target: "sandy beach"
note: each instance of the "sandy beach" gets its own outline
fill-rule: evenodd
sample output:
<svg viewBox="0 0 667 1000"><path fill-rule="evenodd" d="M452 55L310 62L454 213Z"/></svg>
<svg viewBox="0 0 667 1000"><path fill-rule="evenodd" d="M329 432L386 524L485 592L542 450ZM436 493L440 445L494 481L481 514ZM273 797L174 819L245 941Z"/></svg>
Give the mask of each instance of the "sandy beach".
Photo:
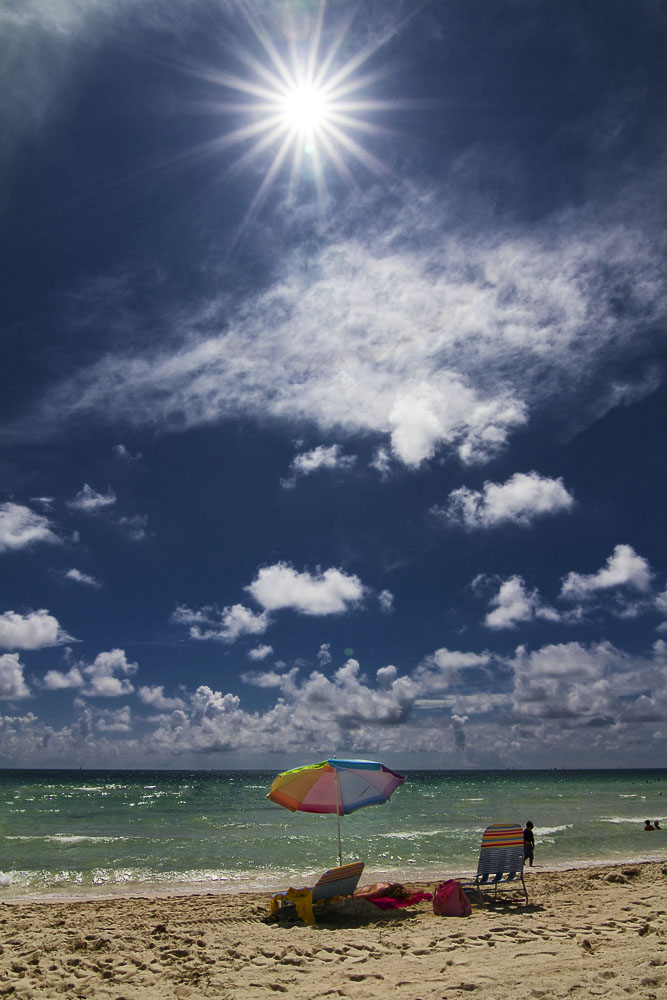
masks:
<svg viewBox="0 0 667 1000"><path fill-rule="evenodd" d="M15 902L1 904L0 997L95 997L125 1000L152 998L265 998L279 993L296 998L342 997L385 998L390 990L394 997L415 1000L461 996L478 991L488 1000L536 997L594 996L660 998L667 988L667 863L644 863L554 872L527 871L529 902L475 903L470 918L435 917L430 902L387 915L366 902L356 916L346 908L310 927L297 923L268 922L270 893L250 893L58 902Z"/></svg>

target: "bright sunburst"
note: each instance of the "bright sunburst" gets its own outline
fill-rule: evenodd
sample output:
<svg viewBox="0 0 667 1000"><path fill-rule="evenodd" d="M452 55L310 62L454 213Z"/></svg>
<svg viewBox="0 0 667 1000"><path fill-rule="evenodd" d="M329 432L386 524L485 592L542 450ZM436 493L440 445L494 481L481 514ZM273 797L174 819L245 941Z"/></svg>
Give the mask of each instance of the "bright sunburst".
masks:
<svg viewBox="0 0 667 1000"><path fill-rule="evenodd" d="M287 123L301 132L310 133L323 127L327 121L328 115L328 108L326 99L321 91L314 86L305 84L295 88L285 96L285 114Z"/></svg>
<svg viewBox="0 0 667 1000"><path fill-rule="evenodd" d="M237 171L253 163L267 161L264 176L246 215L246 223L266 198L282 169L289 169L290 190L293 194L304 177L313 178L319 196L325 196L327 176L332 169L349 183L354 183L354 173L360 167L378 176L388 174L387 167L362 143L361 138L385 135L391 131L368 118L372 115L406 105L362 96L382 74L362 69L393 32L379 38L341 63L337 57L350 29L349 23L342 28L325 50L322 42L324 7L322 3L303 43L288 42L284 53L260 21L248 13L248 23L259 46L260 57L241 45L234 45L234 54L245 65L244 75L216 72L205 74L209 80L227 91L230 96L215 102L212 111L241 117L241 124L220 136L212 143L216 149L238 146L243 147L233 167ZM284 36L293 38L294 34L287 25Z"/></svg>

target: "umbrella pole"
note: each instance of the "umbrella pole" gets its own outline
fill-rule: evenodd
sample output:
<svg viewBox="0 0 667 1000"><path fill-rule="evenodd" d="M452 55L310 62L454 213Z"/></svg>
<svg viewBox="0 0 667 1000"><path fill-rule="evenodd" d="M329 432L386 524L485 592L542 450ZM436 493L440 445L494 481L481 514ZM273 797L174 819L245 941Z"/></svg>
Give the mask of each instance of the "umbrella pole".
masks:
<svg viewBox="0 0 667 1000"><path fill-rule="evenodd" d="M342 851L340 827L340 813L339 802L342 806L342 793L341 793L338 773L336 770L336 785L337 789L336 804L337 825L338 841L338 855L339 867L342 866Z"/></svg>

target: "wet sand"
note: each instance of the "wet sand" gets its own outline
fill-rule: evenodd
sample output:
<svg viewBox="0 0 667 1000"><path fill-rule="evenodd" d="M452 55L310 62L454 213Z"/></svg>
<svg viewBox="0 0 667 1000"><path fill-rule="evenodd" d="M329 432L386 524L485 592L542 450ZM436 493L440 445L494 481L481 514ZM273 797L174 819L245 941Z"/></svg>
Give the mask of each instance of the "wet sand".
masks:
<svg viewBox="0 0 667 1000"><path fill-rule="evenodd" d="M248 893L58 902L7 902L0 904L0 995L25 998L96 997L112 1000L147 1000L151 998L266 998L282 994L301 1000L343 997L407 1000L430 1000L475 994L487 1000L565 997L640 997L652 1000L667 996L667 863L661 862L550 872L527 870L528 904L506 901L478 903L472 894L473 912L470 918L436 917L429 902L388 915L363 903L356 915L347 906L331 912L315 926L268 921L270 893ZM434 885L421 883L413 887L432 891Z"/></svg>

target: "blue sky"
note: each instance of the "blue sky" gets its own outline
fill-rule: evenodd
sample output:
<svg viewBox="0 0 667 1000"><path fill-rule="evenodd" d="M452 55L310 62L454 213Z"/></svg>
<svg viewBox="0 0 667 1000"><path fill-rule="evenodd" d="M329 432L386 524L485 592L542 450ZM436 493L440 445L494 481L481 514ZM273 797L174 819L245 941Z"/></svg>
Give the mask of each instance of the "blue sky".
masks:
<svg viewBox="0 0 667 1000"><path fill-rule="evenodd" d="M649 0L439 0L433 3L179 0L25 0L3 4L0 197L4 246L0 442L0 766L285 767L337 753L382 759L394 767L652 766L664 763L667 740L666 346L665 159L667 11Z"/></svg>

